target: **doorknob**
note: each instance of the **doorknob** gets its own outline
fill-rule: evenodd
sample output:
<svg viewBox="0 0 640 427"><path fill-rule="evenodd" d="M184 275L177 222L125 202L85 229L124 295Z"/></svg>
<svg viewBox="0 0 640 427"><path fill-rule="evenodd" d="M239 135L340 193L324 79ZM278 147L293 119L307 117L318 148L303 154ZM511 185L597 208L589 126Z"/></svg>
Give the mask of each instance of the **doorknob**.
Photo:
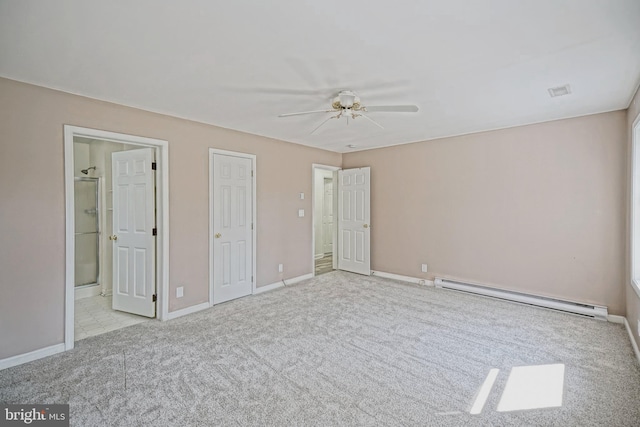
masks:
<svg viewBox="0 0 640 427"><path fill-rule="evenodd" d="M111 235L110 237L109 235L109 240L116 241L117 241L118 238L117 235Z"/></svg>
<svg viewBox="0 0 640 427"><path fill-rule="evenodd" d="M220 238L222 236L221 233L216 233L215 236L215 238Z"/></svg>
<svg viewBox="0 0 640 427"><path fill-rule="evenodd" d="M368 228L370 226L368 224L364 224L363 226L364 228Z"/></svg>

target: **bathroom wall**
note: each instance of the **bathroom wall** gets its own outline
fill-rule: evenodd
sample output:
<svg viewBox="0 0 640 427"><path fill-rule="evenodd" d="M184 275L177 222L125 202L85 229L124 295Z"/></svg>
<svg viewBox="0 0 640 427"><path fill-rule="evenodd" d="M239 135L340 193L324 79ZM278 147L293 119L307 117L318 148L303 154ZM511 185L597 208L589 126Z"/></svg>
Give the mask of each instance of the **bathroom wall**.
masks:
<svg viewBox="0 0 640 427"><path fill-rule="evenodd" d="M75 285L78 286L96 283L98 279L98 251L97 242L98 236L94 234L75 234L75 244L78 249L75 256ZM75 200L76 233L97 231L96 218L96 189L95 182L81 181L76 180L74 184ZM74 177L85 178L89 176L92 171L85 175L80 171L91 166L89 141L84 138L74 142ZM91 295L83 291L77 297Z"/></svg>
<svg viewBox="0 0 640 427"><path fill-rule="evenodd" d="M74 142L74 177L80 177L87 176L80 171L90 166L90 151L89 140L84 138L77 138Z"/></svg>

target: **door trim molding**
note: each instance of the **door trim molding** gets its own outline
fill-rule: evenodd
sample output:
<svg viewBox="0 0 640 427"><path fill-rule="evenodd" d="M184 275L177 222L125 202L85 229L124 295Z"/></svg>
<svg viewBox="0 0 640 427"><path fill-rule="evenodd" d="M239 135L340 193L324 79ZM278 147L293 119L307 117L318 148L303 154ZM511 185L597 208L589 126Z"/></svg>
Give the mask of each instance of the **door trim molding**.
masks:
<svg viewBox="0 0 640 427"><path fill-rule="evenodd" d="M209 226L208 230L209 250L209 306L213 307L214 275L213 243L212 233L214 226L214 213L213 204L214 200L213 193L213 163L215 154L239 157L251 160L252 170L252 222L253 226L252 235L252 290L251 294L256 294L256 284L258 279L257 270L257 218L257 156L253 154L237 152L213 148L209 148Z"/></svg>
<svg viewBox="0 0 640 427"><path fill-rule="evenodd" d="M156 258L156 291L159 305L156 309L156 317L161 320L166 320L168 316L169 300L169 169L168 141L69 125L64 125L64 169L65 191L65 318L64 345L66 351L74 348L74 326L75 274L74 267L75 261L74 174L74 137L82 137L132 145L155 148L157 152L156 193L156 205L157 213L156 222L159 229L156 242L157 249Z"/></svg>
<svg viewBox="0 0 640 427"><path fill-rule="evenodd" d="M340 167L313 163L312 165L311 194L311 230L312 234L311 245L311 277L315 276L315 225L315 173L316 169L334 172L333 186L334 200L333 206L334 216L333 239L334 246L333 249L333 268L336 269L337 265L338 249L337 238L338 207L337 200L337 179L336 172L342 169Z"/></svg>

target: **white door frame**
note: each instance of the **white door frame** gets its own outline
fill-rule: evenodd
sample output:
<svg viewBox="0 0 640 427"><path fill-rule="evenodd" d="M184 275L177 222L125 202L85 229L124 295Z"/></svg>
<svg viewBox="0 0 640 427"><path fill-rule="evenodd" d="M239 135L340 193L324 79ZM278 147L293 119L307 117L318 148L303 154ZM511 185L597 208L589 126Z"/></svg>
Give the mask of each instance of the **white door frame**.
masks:
<svg viewBox="0 0 640 427"><path fill-rule="evenodd" d="M311 210L312 214L311 228L312 228L311 256L311 270L312 276L315 276L315 227L314 227L316 218L315 217L315 173L316 169L332 171L333 173L333 196L334 200L333 207L334 216L333 235L333 254L332 258L333 264L333 268L337 270L337 256L338 252L337 237L337 224L338 218L337 214L338 210L337 179L337 171L341 170L340 167L318 164L312 163L312 193L311 191L312 206Z"/></svg>
<svg viewBox="0 0 640 427"><path fill-rule="evenodd" d="M214 227L214 198L213 193L214 189L213 182L214 178L213 171L213 163L215 154L232 156L249 159L251 160L252 178L252 254L252 294L256 293L257 273L257 264L256 260L257 252L257 183L256 155L212 148L209 148L209 231L208 229L209 241L209 306L213 307L214 277L214 264L213 251L214 241L212 235Z"/></svg>
<svg viewBox="0 0 640 427"><path fill-rule="evenodd" d="M74 138L79 137L153 148L157 150L156 161L157 165L156 178L156 207L157 213L156 222L158 229L156 244L156 267L157 319L164 320L168 319L169 273L169 167L168 141L68 125L64 125L64 165L65 187L65 216L66 220L65 239L66 248L65 259L65 351L74 348L74 337L75 257L75 227L74 206L75 202L74 187Z"/></svg>

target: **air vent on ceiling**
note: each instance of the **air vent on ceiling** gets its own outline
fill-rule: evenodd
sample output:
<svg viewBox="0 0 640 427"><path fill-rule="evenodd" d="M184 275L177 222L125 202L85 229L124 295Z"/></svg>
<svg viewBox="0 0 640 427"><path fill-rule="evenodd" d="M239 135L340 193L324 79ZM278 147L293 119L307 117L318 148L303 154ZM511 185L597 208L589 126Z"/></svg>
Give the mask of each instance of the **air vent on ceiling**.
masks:
<svg viewBox="0 0 640 427"><path fill-rule="evenodd" d="M555 97L567 95L571 94L571 90L570 85L566 84L567 85L551 88L548 89L548 90L551 97Z"/></svg>

